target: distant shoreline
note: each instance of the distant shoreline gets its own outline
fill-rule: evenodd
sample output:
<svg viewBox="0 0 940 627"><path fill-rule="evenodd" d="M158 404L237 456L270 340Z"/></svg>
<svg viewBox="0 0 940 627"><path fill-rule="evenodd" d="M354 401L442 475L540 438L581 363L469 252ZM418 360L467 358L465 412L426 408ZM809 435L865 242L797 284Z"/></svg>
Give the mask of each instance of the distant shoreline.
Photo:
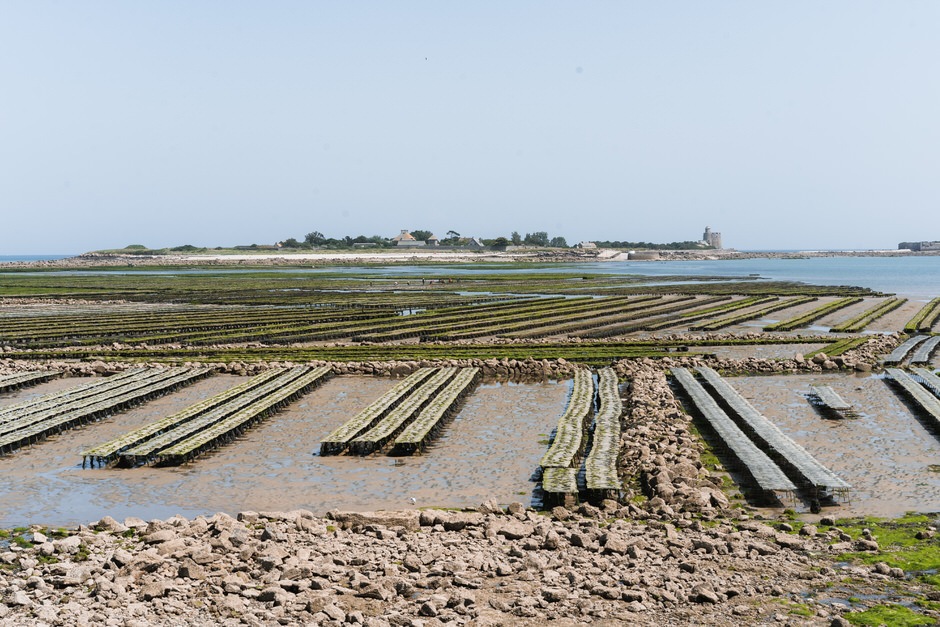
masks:
<svg viewBox="0 0 940 627"><path fill-rule="evenodd" d="M54 258L5 261L0 256L0 268L49 267L75 267L126 266L259 265L333 264L432 263L563 263L621 261L649 262L654 261L686 261L690 260L717 261L733 259L800 259L824 257L892 257L939 256L940 252L915 252L907 250L817 250L792 251L684 250L636 251L647 257L630 259L628 251L613 249L582 250L574 249L540 249L505 251L440 251L426 250L397 250L368 252L358 251L325 251L303 252L271 251L222 254L214 252L198 253L176 253L156 255L139 255L108 252L91 252L71 257L48 256ZM27 258L41 256L22 255Z"/></svg>

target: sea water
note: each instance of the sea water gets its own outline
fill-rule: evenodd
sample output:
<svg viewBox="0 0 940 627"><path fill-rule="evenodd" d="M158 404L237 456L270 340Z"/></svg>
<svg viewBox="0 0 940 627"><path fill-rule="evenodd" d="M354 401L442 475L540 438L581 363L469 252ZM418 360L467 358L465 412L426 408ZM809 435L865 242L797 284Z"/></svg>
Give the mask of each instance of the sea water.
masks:
<svg viewBox="0 0 940 627"><path fill-rule="evenodd" d="M815 285L844 285L864 287L887 294L896 294L910 298L927 299L940 296L940 256L874 256L850 256L697 260L607 261L571 263L529 264L508 263L495 266L475 263L429 265L349 266L323 266L304 268L265 268L265 272L353 274L368 273L377 276L411 276L416 279L443 276L456 277L484 272L491 274L509 273L526 274L570 273L650 276L652 284L667 276L714 277L802 282ZM168 267L157 270L65 270L70 274L100 274L118 272L149 274L189 274L231 272L251 272L255 270L242 268L223 269L219 267L209 269ZM27 261L60 259L67 256L35 255L31 256L0 256L0 261Z"/></svg>
<svg viewBox="0 0 940 627"><path fill-rule="evenodd" d="M75 256L73 255L0 255L0 263L24 262L47 261L59 260Z"/></svg>

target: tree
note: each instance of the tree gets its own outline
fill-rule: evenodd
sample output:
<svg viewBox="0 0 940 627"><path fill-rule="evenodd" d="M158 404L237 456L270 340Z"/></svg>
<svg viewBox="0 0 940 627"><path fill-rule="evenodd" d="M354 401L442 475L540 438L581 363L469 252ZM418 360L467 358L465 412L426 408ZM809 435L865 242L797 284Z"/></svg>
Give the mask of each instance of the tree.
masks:
<svg viewBox="0 0 940 627"><path fill-rule="evenodd" d="M568 246L565 238L561 236L556 236L550 240L549 246L559 248L567 248Z"/></svg>
<svg viewBox="0 0 940 627"><path fill-rule="evenodd" d="M446 234L446 238L449 239L457 240L461 237L460 233L457 232L453 230L449 230Z"/></svg>
<svg viewBox="0 0 940 627"><path fill-rule="evenodd" d="M309 233L305 236L304 240L307 244L314 245L319 245L323 244L326 240L325 236L321 232L317 231L314 231Z"/></svg>
<svg viewBox="0 0 940 627"><path fill-rule="evenodd" d="M425 241L429 239L432 235L431 231L417 229L410 231L411 235L418 241Z"/></svg>
<svg viewBox="0 0 940 627"><path fill-rule="evenodd" d="M288 238L281 243L284 248L298 248L302 247L302 243L294 238Z"/></svg>
<svg viewBox="0 0 940 627"><path fill-rule="evenodd" d="M527 233L524 239L525 244L529 245L547 247L549 244L549 238L547 232L539 231L531 234Z"/></svg>
<svg viewBox="0 0 940 627"><path fill-rule="evenodd" d="M503 237L497 237L493 242L492 247L499 249L504 249L508 246L510 242L507 238Z"/></svg>
<svg viewBox="0 0 940 627"><path fill-rule="evenodd" d="M513 231L510 238L513 245L514 245L518 246L522 244L522 239L520 235L517 231Z"/></svg>

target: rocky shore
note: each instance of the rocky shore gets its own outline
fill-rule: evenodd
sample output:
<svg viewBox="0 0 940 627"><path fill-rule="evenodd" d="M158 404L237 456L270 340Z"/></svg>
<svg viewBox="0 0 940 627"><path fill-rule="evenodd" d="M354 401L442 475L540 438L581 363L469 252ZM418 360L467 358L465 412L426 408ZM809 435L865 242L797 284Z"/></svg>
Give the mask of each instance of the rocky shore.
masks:
<svg viewBox="0 0 940 627"><path fill-rule="evenodd" d="M847 541L840 529L805 525L797 535L787 523L755 519L743 512L718 508L704 516L687 512L668 515L606 501L601 509L588 505L541 514L512 503L505 510L490 502L472 511L334 512L322 519L306 511L220 514L192 519L102 521L65 533L34 528L0 554L1 621L6 625L320 625L535 625L539 624L732 625L773 622L796 625L849 625L840 615L848 609L847 602L813 600L835 578L851 580L850 593L885 587L905 577L902 571L884 566L837 567L825 557L834 551L877 549L873 540Z"/></svg>

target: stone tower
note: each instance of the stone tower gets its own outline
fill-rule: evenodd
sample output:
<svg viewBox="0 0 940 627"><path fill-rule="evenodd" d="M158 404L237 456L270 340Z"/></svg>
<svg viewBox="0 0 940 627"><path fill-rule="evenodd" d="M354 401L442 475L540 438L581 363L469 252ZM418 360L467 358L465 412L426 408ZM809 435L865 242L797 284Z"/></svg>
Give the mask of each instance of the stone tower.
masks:
<svg viewBox="0 0 940 627"><path fill-rule="evenodd" d="M703 236L702 241L706 244L714 248L719 249L723 248L722 244L721 233L711 231L710 227L706 226Z"/></svg>

